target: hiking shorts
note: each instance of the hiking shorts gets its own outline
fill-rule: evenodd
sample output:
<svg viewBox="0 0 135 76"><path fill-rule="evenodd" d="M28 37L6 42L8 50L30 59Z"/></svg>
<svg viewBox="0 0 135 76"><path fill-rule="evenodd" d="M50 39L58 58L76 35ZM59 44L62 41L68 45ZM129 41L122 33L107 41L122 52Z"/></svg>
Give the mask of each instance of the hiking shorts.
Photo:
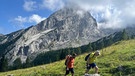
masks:
<svg viewBox="0 0 135 76"><path fill-rule="evenodd" d="M69 68L68 71L66 67L66 75L70 73L68 72L74 73L74 69L73 68Z"/></svg>
<svg viewBox="0 0 135 76"><path fill-rule="evenodd" d="M95 63L91 63L93 64L88 64L87 67L88 70L97 66L96 65Z"/></svg>

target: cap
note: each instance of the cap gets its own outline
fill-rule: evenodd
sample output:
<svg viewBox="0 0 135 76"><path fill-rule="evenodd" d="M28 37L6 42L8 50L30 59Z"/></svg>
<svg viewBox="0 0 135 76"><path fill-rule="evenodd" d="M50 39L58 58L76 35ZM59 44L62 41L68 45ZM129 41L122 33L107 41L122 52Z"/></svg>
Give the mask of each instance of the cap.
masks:
<svg viewBox="0 0 135 76"><path fill-rule="evenodd" d="M99 55L100 55L100 51L98 49L95 53Z"/></svg>

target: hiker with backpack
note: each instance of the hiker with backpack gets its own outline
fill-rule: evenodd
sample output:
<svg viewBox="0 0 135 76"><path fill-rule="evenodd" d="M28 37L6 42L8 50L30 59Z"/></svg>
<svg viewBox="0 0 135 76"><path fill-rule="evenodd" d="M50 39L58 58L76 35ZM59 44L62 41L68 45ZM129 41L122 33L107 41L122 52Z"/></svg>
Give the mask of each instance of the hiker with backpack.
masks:
<svg viewBox="0 0 135 76"><path fill-rule="evenodd" d="M77 54L74 53L71 55L66 56L65 64L66 66L66 72L64 76L68 75L70 71L72 75L73 76L74 76L74 67L73 69L74 65L74 61Z"/></svg>
<svg viewBox="0 0 135 76"><path fill-rule="evenodd" d="M99 51L94 51L96 52L93 52L89 54L85 57L86 65L86 69L85 74L86 76L91 68L95 68L95 72L97 75L98 71L98 67L95 63L95 61L98 55L99 57L100 53Z"/></svg>

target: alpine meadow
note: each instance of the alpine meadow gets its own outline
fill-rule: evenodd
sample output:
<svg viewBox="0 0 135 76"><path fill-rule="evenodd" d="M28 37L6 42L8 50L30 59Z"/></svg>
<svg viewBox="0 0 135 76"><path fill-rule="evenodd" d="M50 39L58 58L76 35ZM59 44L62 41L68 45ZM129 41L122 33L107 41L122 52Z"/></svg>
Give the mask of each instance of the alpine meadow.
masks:
<svg viewBox="0 0 135 76"><path fill-rule="evenodd" d="M135 39L131 39L133 40L126 40L117 42L113 44L112 45L100 50L102 52L101 56L99 56L96 62L99 67L99 71L101 76L134 76L135 74L135 46L134 48L135 43ZM64 61L66 60L61 60L56 62L44 65L42 65L30 68L25 69L21 69L7 72L0 73L0 76L14 75L15 76L63 76L65 72L65 68ZM86 69L86 63L84 59L85 57L88 53L83 54L78 56L77 57L75 61L75 76L79 76L84 75L84 73ZM94 71L92 68L89 73L93 73Z"/></svg>

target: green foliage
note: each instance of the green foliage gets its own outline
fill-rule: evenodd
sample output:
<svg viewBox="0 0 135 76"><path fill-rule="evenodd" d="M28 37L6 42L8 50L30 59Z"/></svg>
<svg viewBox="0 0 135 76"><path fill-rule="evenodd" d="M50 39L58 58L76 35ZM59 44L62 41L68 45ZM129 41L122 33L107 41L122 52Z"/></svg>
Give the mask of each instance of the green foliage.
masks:
<svg viewBox="0 0 135 76"><path fill-rule="evenodd" d="M13 70L18 69L22 68L22 63L20 58L17 58L13 63L13 67L9 69L15 69Z"/></svg>
<svg viewBox="0 0 135 76"><path fill-rule="evenodd" d="M0 60L0 71L3 72L4 72L8 70L8 65L7 58L6 58L3 56Z"/></svg>
<svg viewBox="0 0 135 76"><path fill-rule="evenodd" d="M128 38L128 36L125 29L124 29L122 33L122 40L127 40Z"/></svg>
<svg viewBox="0 0 135 76"><path fill-rule="evenodd" d="M23 65L23 68L31 67L32 65L30 62L30 58L28 57L27 56L26 63L23 63L22 67Z"/></svg>
<svg viewBox="0 0 135 76"><path fill-rule="evenodd" d="M53 51L45 52L40 54L36 57L32 63L32 64L37 65L45 64L50 63L64 59L65 59L66 55L76 53L78 55L80 55L82 51L82 48L78 47L79 48L70 48L64 49ZM86 49L86 48L85 47L85 49Z"/></svg>

